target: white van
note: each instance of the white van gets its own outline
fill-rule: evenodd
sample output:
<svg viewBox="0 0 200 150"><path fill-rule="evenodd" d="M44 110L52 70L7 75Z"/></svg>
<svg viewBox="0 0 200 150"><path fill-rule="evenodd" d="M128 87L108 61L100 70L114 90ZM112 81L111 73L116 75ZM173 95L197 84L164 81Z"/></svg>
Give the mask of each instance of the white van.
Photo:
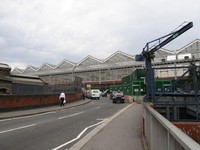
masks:
<svg viewBox="0 0 200 150"><path fill-rule="evenodd" d="M100 99L101 93L102 92L98 89L92 89L89 91L87 96L92 99Z"/></svg>

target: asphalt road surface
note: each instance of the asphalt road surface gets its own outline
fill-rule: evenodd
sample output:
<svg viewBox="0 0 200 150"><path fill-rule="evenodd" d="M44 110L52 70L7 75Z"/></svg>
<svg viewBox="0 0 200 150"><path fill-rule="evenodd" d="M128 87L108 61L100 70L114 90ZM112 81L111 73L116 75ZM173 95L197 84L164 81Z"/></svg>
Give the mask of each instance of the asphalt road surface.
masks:
<svg viewBox="0 0 200 150"><path fill-rule="evenodd" d="M33 150L52 150L50 149L57 150L68 149L71 147L93 129L103 122L105 119L110 117L128 105L127 103L121 104L113 104L110 99L101 97L101 100L94 100L87 104L59 111L54 111L46 113L31 116L21 117L9 119L0 120L0 150L28 150L26 149Z"/></svg>

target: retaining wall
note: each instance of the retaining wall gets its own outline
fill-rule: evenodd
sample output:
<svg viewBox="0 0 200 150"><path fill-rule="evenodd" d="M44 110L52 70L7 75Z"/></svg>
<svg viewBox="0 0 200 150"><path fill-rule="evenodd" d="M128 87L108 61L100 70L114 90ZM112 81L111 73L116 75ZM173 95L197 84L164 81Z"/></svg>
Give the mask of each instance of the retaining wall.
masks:
<svg viewBox="0 0 200 150"><path fill-rule="evenodd" d="M0 96L0 110L12 109L19 108L33 107L57 104L60 103L59 96L59 94L55 95L34 95L22 96L18 96L10 95ZM82 99L82 93L69 93L71 94L66 94L66 101L69 102L77 100Z"/></svg>

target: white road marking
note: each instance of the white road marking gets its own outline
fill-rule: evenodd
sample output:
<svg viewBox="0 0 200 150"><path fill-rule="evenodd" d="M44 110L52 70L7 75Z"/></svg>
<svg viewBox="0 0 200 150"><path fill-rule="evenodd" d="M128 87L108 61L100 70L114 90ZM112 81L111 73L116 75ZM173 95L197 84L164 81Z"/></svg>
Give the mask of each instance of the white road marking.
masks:
<svg viewBox="0 0 200 150"><path fill-rule="evenodd" d="M63 119L71 117L84 113L84 111L77 113L66 116L60 117L57 119Z"/></svg>
<svg viewBox="0 0 200 150"><path fill-rule="evenodd" d="M133 105L134 103L131 104L122 109L118 112L112 116L106 119L104 119L104 122L102 124L95 128L84 137L78 141L75 145L74 145L68 150L80 150L84 145L85 144L93 137L103 128L110 122L115 118L118 116L124 111Z"/></svg>
<svg viewBox="0 0 200 150"><path fill-rule="evenodd" d="M101 106L97 107L91 109L94 110L101 108Z"/></svg>
<svg viewBox="0 0 200 150"><path fill-rule="evenodd" d="M88 129L98 125L104 122L105 121L101 121L97 123L87 127L75 138L57 147L51 150L57 150L75 141L79 139Z"/></svg>
<svg viewBox="0 0 200 150"><path fill-rule="evenodd" d="M104 119L100 118L95 119L99 121L106 120L108 120L108 118Z"/></svg>
<svg viewBox="0 0 200 150"><path fill-rule="evenodd" d="M0 134L9 132L17 130L26 128L31 127L36 125L37 124L33 124L29 125L20 127L7 130L3 131L0 131Z"/></svg>
<svg viewBox="0 0 200 150"><path fill-rule="evenodd" d="M39 116L45 115L49 114L56 113L56 111L53 111L49 112L38 114L28 116L24 116L12 118L4 119L0 120L0 122L8 121L12 120L21 119L34 117Z"/></svg>

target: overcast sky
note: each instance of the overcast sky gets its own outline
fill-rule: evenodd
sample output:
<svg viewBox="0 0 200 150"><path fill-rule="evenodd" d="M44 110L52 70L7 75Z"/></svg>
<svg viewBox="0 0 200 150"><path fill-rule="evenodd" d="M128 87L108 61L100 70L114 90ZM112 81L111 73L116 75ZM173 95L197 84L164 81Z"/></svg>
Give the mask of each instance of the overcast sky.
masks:
<svg viewBox="0 0 200 150"><path fill-rule="evenodd" d="M189 30L168 45L163 47L172 50L179 49L194 40L200 38L200 0L0 0L0 63L6 63L12 67L24 68L28 65L39 67L45 62L56 65L65 59L77 63L83 59L88 55L101 59L105 59L118 50L133 55L140 54L146 43L169 33L185 21L194 22L194 27Z"/></svg>

